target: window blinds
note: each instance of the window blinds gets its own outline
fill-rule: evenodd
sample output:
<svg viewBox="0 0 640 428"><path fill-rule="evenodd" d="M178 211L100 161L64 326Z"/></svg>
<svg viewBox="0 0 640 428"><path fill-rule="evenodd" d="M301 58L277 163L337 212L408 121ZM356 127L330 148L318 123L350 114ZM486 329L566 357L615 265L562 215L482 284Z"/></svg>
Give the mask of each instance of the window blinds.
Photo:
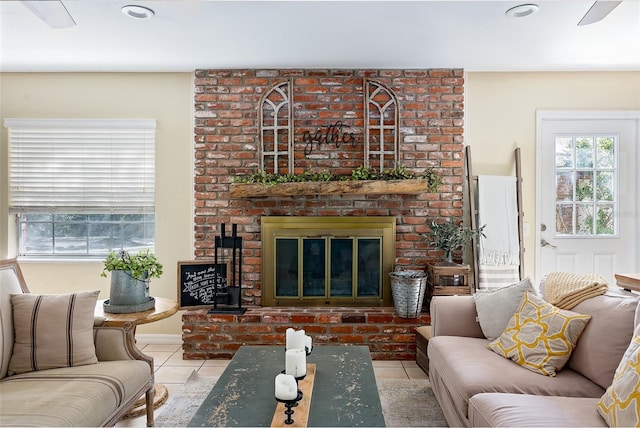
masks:
<svg viewBox="0 0 640 428"><path fill-rule="evenodd" d="M9 209L11 213L103 213L126 214L153 213L155 204L155 120L70 120L48 119L4 119L4 126L8 128L9 144Z"/></svg>

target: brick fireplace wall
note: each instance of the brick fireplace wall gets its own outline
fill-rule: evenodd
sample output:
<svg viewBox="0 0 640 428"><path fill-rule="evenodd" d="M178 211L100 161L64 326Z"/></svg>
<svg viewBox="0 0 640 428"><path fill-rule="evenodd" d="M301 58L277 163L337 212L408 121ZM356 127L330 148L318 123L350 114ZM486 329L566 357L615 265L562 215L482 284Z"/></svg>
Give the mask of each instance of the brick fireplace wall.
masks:
<svg viewBox="0 0 640 428"><path fill-rule="evenodd" d="M461 218L463 213L463 130L464 82L462 69L365 69L235 69L227 70L196 70L194 94L195 134L195 214L194 239L196 259L211 259L214 254L214 240L221 223L237 224L239 235L243 237L243 302L263 320L265 308L259 308L261 300L261 263L260 216L396 216L396 265L411 269L424 269L426 262L437 258L438 254L420 234L429 232L428 224L433 220ZM344 174L363 164L354 149L319 146L310 157L301 155L303 149L302 134L305 130L322 129L339 120L356 130L356 141L363 142L364 101L363 90L365 77L387 85L398 97L399 129L399 163L417 173L431 167L444 181L436 193L381 195L345 195L243 198L232 198L228 192L234 176L257 173L260 164L258 106L263 93L277 83L292 79L295 129L296 172L312 168L318 171L328 170ZM212 358L225 347L235 348L246 342L227 336L219 318L207 320L206 311L192 310L183 316L186 358ZM229 330L241 330L248 335L246 319L236 318L224 320ZM412 354L415 348L406 345L378 358L389 358ZM292 321L289 314L278 328L283 332ZM326 326L328 334L340 334L336 326ZM396 324L393 316L384 323ZM348 328L344 328L345 334L355 334ZM376 329L389 328L374 323ZM266 320L257 324L269 324Z"/></svg>

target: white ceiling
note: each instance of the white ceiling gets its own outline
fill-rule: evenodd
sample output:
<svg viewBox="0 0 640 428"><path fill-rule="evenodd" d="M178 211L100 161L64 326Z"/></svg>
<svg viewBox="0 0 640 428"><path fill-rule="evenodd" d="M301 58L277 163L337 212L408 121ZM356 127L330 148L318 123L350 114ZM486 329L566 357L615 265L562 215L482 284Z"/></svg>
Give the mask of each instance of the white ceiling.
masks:
<svg viewBox="0 0 640 428"><path fill-rule="evenodd" d="M504 13L510 7L530 1L239 1L62 0L77 25L67 29L52 29L18 1L0 1L0 71L12 72L35 71L192 71L199 68L420 68L457 67L473 71L562 71L585 70L640 70L640 0L626 0L601 22L586 26L576 26L594 0L532 0L540 6L539 13L523 18L507 18ZM148 20L135 20L122 14L119 8L130 3L145 5L155 10L155 17Z"/></svg>

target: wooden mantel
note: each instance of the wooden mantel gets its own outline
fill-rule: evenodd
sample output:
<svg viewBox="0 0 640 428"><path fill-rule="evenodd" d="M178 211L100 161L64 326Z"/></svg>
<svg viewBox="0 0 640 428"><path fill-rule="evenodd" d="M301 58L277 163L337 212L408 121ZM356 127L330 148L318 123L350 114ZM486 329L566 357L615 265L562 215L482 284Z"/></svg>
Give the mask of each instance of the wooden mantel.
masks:
<svg viewBox="0 0 640 428"><path fill-rule="evenodd" d="M243 198L273 196L329 195L352 194L416 194L430 192L428 179L407 179L405 180L362 180L340 181L310 182L300 182L282 183L273 185L232 183L230 189L230 195L235 198Z"/></svg>

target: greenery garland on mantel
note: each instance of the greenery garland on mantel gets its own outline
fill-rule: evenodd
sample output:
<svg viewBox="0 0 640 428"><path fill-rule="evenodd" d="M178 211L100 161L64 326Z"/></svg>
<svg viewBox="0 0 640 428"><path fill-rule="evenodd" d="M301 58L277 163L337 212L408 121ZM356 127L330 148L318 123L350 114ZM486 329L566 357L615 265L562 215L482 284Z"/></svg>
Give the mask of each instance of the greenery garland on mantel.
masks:
<svg viewBox="0 0 640 428"><path fill-rule="evenodd" d="M327 171L321 172L306 171L302 174L270 174L263 171L244 177L236 177L231 185L231 196L238 197L283 196L311 195L356 194L414 194L428 192L435 193L442 180L432 169L427 169L421 174L411 173L403 166L390 170L385 170L381 174L370 168L359 167L352 171L352 175L342 176L334 175Z"/></svg>

